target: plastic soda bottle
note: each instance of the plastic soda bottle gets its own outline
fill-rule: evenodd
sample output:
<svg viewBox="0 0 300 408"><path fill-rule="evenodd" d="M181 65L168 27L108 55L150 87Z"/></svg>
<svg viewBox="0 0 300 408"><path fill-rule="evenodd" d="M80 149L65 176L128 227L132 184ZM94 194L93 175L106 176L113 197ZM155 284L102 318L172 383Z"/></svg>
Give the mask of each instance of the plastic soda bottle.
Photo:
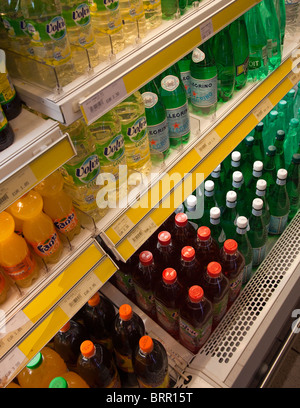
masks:
<svg viewBox="0 0 300 408"><path fill-rule="evenodd" d="M178 279L182 286L183 290L187 292L190 287L194 285L201 285L204 273L204 269L196 257L195 249L191 246L184 246L181 251L181 266L178 270Z"/></svg>
<svg viewBox="0 0 300 408"><path fill-rule="evenodd" d="M183 247L187 245L193 246L195 244L196 238L196 233L195 229L191 223L190 223L186 214L184 213L179 213L175 215L175 220L174 227L171 232L172 238L177 247L181 249Z"/></svg>
<svg viewBox="0 0 300 408"><path fill-rule="evenodd" d="M205 269L210 262L215 261L219 261L219 247L215 239L211 236L211 232L209 228L205 226L201 226L197 232L197 241L195 249L197 258L203 269Z"/></svg>
<svg viewBox="0 0 300 408"><path fill-rule="evenodd" d="M273 190L272 195L268 201L270 209L270 215L269 234L273 235L277 235L282 233L287 225L288 217L290 209L290 202L289 197L287 191L286 184L288 172L284 169L278 169L276 183Z"/></svg>
<svg viewBox="0 0 300 408"><path fill-rule="evenodd" d="M119 116L121 121L122 132L125 144L125 153L128 166L130 170L135 170L147 174L151 171L151 166L150 151L146 117L144 103L140 92L137 91L115 107L116 112Z"/></svg>
<svg viewBox="0 0 300 408"><path fill-rule="evenodd" d="M145 15L144 5L143 0L119 0L121 16L122 17L124 36L126 45L133 44L138 41L146 35L147 31L147 25Z"/></svg>
<svg viewBox="0 0 300 408"><path fill-rule="evenodd" d="M194 285L188 290L188 295L181 304L179 314L180 338L180 343L193 353L196 354L205 343L212 331L213 311L212 303L204 296L204 292L201 286Z"/></svg>
<svg viewBox="0 0 300 408"><path fill-rule="evenodd" d="M222 273L228 278L230 287L229 291L228 300L228 308L231 306L238 296L241 290L243 276L245 265L245 261L244 257L240 251L238 247L238 243L233 239L227 239L224 243L223 247L220 251L220 263L222 267Z"/></svg>
<svg viewBox="0 0 300 408"><path fill-rule="evenodd" d="M222 215L221 224L225 233L227 239L228 238L233 237L235 232L236 220L238 216L237 209L236 210L237 202L237 193L231 190L227 192L226 197L226 206L223 214Z"/></svg>
<svg viewBox="0 0 300 408"><path fill-rule="evenodd" d="M23 221L23 234L26 240L31 246L36 254L40 257L47 263L57 263L61 257L63 249L62 243L59 237L52 220L48 215L43 212L43 200L41 196L38 192L31 190L15 202L10 207L10 211L14 218L19 219Z"/></svg>
<svg viewBox="0 0 300 408"><path fill-rule="evenodd" d="M24 238L14 232L15 227L12 215L5 211L0 212L0 264L5 274L7 274L20 288L30 286L35 279L39 276L39 269L36 261L34 257L31 253Z"/></svg>
<svg viewBox="0 0 300 408"><path fill-rule="evenodd" d="M169 20L174 18L178 18L180 16L179 5L179 1L173 0L161 0L162 18L165 20Z"/></svg>
<svg viewBox="0 0 300 408"><path fill-rule="evenodd" d="M235 88L239 89L243 88L246 84L248 75L249 61L249 43L247 30L244 15L242 15L231 24L229 30L231 41L233 45L233 53L235 65Z"/></svg>
<svg viewBox="0 0 300 408"><path fill-rule="evenodd" d="M160 274L157 265L155 264L153 254L149 251L142 251L139 255L139 262L137 267L133 269L132 274L133 281L135 292L136 301L137 305L153 319L156 320L156 312L154 294L156 283L160 277Z"/></svg>
<svg viewBox="0 0 300 408"><path fill-rule="evenodd" d="M226 240L226 236L223 228L221 224L221 212L220 208L216 207L212 207L210 210L210 220L209 227L211 231L211 235L215 240L218 244L219 248L221 248Z"/></svg>
<svg viewBox="0 0 300 408"><path fill-rule="evenodd" d="M178 265L180 264L180 258L178 249L173 242L171 234L167 231L161 231L158 235L158 239L156 249L154 252L154 257L158 266L162 271L166 268L170 267L178 269Z"/></svg>
<svg viewBox="0 0 300 408"><path fill-rule="evenodd" d="M12 128L10 124L7 120L6 116L5 116L1 106L0 104L0 152L4 150L10 146L14 141L15 136Z"/></svg>
<svg viewBox="0 0 300 408"><path fill-rule="evenodd" d="M90 336L91 340L95 343L100 344L107 348L107 350L112 351L113 349L112 340L111 336L113 331L113 324L115 316L115 310L113 305L106 297L101 296L97 291L89 300L85 305L83 311L83 318L84 324Z"/></svg>
<svg viewBox="0 0 300 408"><path fill-rule="evenodd" d="M87 384L79 375L74 372L70 371L69 371L64 374L64 375L60 377L56 377L50 382L49 387L50 388L90 388Z"/></svg>
<svg viewBox="0 0 300 408"><path fill-rule="evenodd" d="M248 76L249 80L256 81L265 78L268 74L268 62L267 37L260 11L260 7L259 4L248 10L245 14L245 18L249 42L249 47L250 51L249 58L249 69Z"/></svg>
<svg viewBox="0 0 300 408"><path fill-rule="evenodd" d="M197 114L208 115L215 113L217 105L218 95L218 85L217 68L214 56L212 52L211 43L210 41L206 41L193 51L191 60L190 69L191 100L192 111Z"/></svg>
<svg viewBox="0 0 300 408"><path fill-rule="evenodd" d="M8 122L9 121L17 117L21 113L22 109L22 104L18 94L16 91L14 86L7 72L0 72L0 104L6 118Z"/></svg>
<svg viewBox="0 0 300 408"><path fill-rule="evenodd" d="M95 40L94 30L92 26L90 8L88 2L84 3L77 0L59 0L62 8L62 15L66 23L67 33L71 46L74 63L76 67L76 70L84 72L88 67L88 60L93 67L99 64L99 47ZM87 59L86 51L89 54Z"/></svg>
<svg viewBox="0 0 300 408"><path fill-rule="evenodd" d="M81 230L81 225L71 199L63 190L64 180L60 172L57 170L41 182L34 188L43 198L43 210L52 220L56 229L62 236L66 237L71 241L75 235L79 234Z"/></svg>
<svg viewBox="0 0 300 408"><path fill-rule="evenodd" d="M150 30L157 27L161 24L162 20L161 0L149 1L151 0L143 0L143 4L145 12L146 24L147 29Z"/></svg>
<svg viewBox="0 0 300 408"><path fill-rule="evenodd" d="M77 370L79 375L83 378L90 388L121 388L121 384L119 375L111 354L103 345L95 343L89 340L86 340L81 344L80 349L81 353L77 361Z"/></svg>
<svg viewBox="0 0 300 408"><path fill-rule="evenodd" d="M277 171L281 168L285 168L284 146L285 132L282 130L278 130L276 133L275 142L274 140L274 145L276 148L275 163L276 171Z"/></svg>
<svg viewBox="0 0 300 408"><path fill-rule="evenodd" d="M100 163L98 155L95 152L94 142L90 138L87 132L87 128L81 118L71 125L67 127L61 127L64 133L68 133L77 152L76 156L63 165L60 169L65 180L64 189L71 198L75 207L92 217L96 220L100 220L100 213L97 205L96 198L100 187L95 183L100 172Z"/></svg>
<svg viewBox="0 0 300 408"><path fill-rule="evenodd" d="M67 367L65 363L58 353L50 348L46 346L39 352L36 355L22 370L18 375L17 379L19 383L22 388L48 388L50 383L52 379L59 376L63 376L67 371Z"/></svg>
<svg viewBox="0 0 300 408"><path fill-rule="evenodd" d="M207 264L207 269L204 275L204 279L203 288L206 298L211 301L213 309L213 315L212 330L214 330L220 322L224 316L227 310L228 298L230 288L228 279L222 272L222 268L220 263L214 261Z"/></svg>
<svg viewBox="0 0 300 408"><path fill-rule="evenodd" d="M260 122L256 125L255 130L253 138L254 136L253 152L255 160L263 161L264 159L265 152L264 150L263 137L264 123L262 122Z"/></svg>
<svg viewBox="0 0 300 408"><path fill-rule="evenodd" d="M152 80L145 85L140 91L144 102L150 147L150 151L152 160L162 161L169 156L170 152L169 130L168 125L166 109L163 103L157 87L154 81Z"/></svg>
<svg viewBox="0 0 300 408"><path fill-rule="evenodd" d="M134 368L140 388L168 388L169 384L168 357L165 348L158 340L146 335L140 338L139 342L139 346L136 350L134 355L133 364Z"/></svg>
<svg viewBox="0 0 300 408"><path fill-rule="evenodd" d="M120 10L120 5L119 0L113 0L109 2L102 0L87 0L90 8L92 27L94 32L96 41L98 44L100 49L100 53L106 58L123 50L125 46L124 32Z"/></svg>
<svg viewBox="0 0 300 408"><path fill-rule="evenodd" d="M273 0L264 0L259 4L260 8L262 19L265 29L267 37L268 49L269 72L275 69L280 65L281 61L281 39L280 28L276 11L275 5Z"/></svg>
<svg viewBox="0 0 300 408"><path fill-rule="evenodd" d="M177 339L179 338L179 323L178 316L179 308L181 297L183 293L183 289L177 278L177 273L175 269L171 268L166 268L162 273L162 277L161 281L157 283L155 290L155 303L156 307L157 319L158 323L172 336Z"/></svg>
<svg viewBox="0 0 300 408"><path fill-rule="evenodd" d="M285 162L287 169L290 164L292 159L293 154L297 152L300 139L300 131L299 120L293 117L290 121L289 125L289 129L286 137L284 143L284 150Z"/></svg>
<svg viewBox="0 0 300 408"><path fill-rule="evenodd" d="M239 251L241 252L243 256L245 261L245 265L243 269L242 276L242 284L246 284L250 280L252 273L253 250L247 234L248 226L248 219L242 215L237 218L237 224L236 233L234 236L234 240L237 242Z"/></svg>
<svg viewBox="0 0 300 408"><path fill-rule="evenodd" d="M229 29L229 25L216 34L215 34L212 40L213 50L214 55L217 68L218 86L218 100L224 102L228 101L232 97L234 89L235 83L235 65L233 48L230 36Z"/></svg>
<svg viewBox="0 0 300 408"><path fill-rule="evenodd" d="M162 101L166 109L169 130L170 146L175 147L188 142L190 135L190 124L188 104L185 88L181 80L179 70L177 65L166 69L161 76L161 81L159 91L162 98Z"/></svg>
<svg viewBox="0 0 300 408"><path fill-rule="evenodd" d="M288 169L288 173L287 182L286 186L290 202L289 220L291 220L294 216L298 210L300 206L300 153L295 153L292 158L292 161Z"/></svg>
<svg viewBox="0 0 300 408"><path fill-rule="evenodd" d="M264 220L262 216L263 202L260 198L255 198L252 202L252 210L251 214L249 218L249 228L248 235L251 245L253 249L253 267L259 266L264 259L266 255L266 245L268 232L267 231Z"/></svg>
<svg viewBox="0 0 300 408"><path fill-rule="evenodd" d="M190 73L190 67L192 55L192 53L187 54L187 55L177 62L179 68L181 79L184 85L188 99L190 99L191 95Z"/></svg>
<svg viewBox="0 0 300 408"><path fill-rule="evenodd" d="M87 338L87 332L85 328L82 324L71 319L58 331L54 337L53 343L55 351L62 357L68 368L70 370L76 371L77 360L80 354L80 346L83 341Z"/></svg>
<svg viewBox="0 0 300 408"><path fill-rule="evenodd" d="M126 383L131 385L138 384L134 373L133 364L133 354L138 346L140 338L145 335L145 329L143 321L139 315L134 312L129 304L122 304L116 317L114 323L114 329L112 337L113 341L114 351L116 359L116 364L120 373L120 377L125 386Z"/></svg>
<svg viewBox="0 0 300 408"><path fill-rule="evenodd" d="M270 216L270 211L268 201L266 196L267 186L267 182L263 179L261 179L257 181L256 186L256 197L261 199L263 202L262 217L264 221L267 232L269 230Z"/></svg>

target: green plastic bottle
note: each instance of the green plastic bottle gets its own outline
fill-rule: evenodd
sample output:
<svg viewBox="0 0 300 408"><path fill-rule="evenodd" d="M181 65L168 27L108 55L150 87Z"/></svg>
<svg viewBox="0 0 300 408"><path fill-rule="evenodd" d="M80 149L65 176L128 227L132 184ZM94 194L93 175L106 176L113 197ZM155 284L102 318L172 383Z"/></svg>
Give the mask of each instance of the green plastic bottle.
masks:
<svg viewBox="0 0 300 408"><path fill-rule="evenodd" d="M263 135L263 139L264 149L266 152L268 147L274 143L277 130L279 129L278 125L278 112L275 110L273 110L269 113L268 118L268 125Z"/></svg>
<svg viewBox="0 0 300 408"><path fill-rule="evenodd" d="M268 63L267 40L266 32L265 30L260 12L260 5L258 4L245 13L245 18L249 42L250 55L249 56L249 66L248 79L255 81L263 79L268 76Z"/></svg>
<svg viewBox="0 0 300 408"><path fill-rule="evenodd" d="M249 228L248 235L253 251L253 267L259 266L264 259L266 255L266 243L268 238L265 224L262 215L263 201L259 198L255 198L252 203L252 210L251 214L249 218Z"/></svg>
<svg viewBox="0 0 300 408"><path fill-rule="evenodd" d="M188 99L190 99L191 95L190 75L190 68L192 53L189 53L177 63L179 68L181 79L184 85Z"/></svg>
<svg viewBox="0 0 300 408"><path fill-rule="evenodd" d="M170 146L175 147L187 143L190 137L190 122L188 104L185 88L181 80L178 67L174 65L164 71L160 78L160 86L159 91L164 105L166 109L169 131Z"/></svg>
<svg viewBox="0 0 300 408"><path fill-rule="evenodd" d="M218 93L218 88L217 69L214 57L211 50L211 42L208 40L193 51L190 65L191 85L191 101L192 111L197 114L206 115L210 115L216 111Z"/></svg>
<svg viewBox="0 0 300 408"><path fill-rule="evenodd" d="M290 202L290 207L289 220L291 220L299 209L300 207L300 154L297 153L292 156L292 161L288 169L288 173L287 182L286 186Z"/></svg>
<svg viewBox="0 0 300 408"><path fill-rule="evenodd" d="M284 150L285 162L287 169L290 164L294 153L297 152L299 142L300 130L299 124L299 120L295 118L290 119L289 128L286 138L284 142Z"/></svg>
<svg viewBox="0 0 300 408"><path fill-rule="evenodd" d="M266 199L267 183L264 179L259 179L256 184L256 197L254 198L260 198L263 202L262 215L266 228L267 232L269 230L270 218L270 210L267 198Z"/></svg>
<svg viewBox="0 0 300 408"><path fill-rule="evenodd" d="M276 183L274 187L272 197L268 199L270 210L270 216L269 234L273 235L277 235L281 234L284 230L287 224L290 208L290 202L286 186L287 176L288 174L286 169L279 169L277 173L277 178Z"/></svg>
<svg viewBox="0 0 300 408"><path fill-rule="evenodd" d="M284 99L280 101L279 102L277 105L278 116L278 120L280 124L280 130L283 130L287 135L288 129L288 124L289 122L287 120L287 103Z"/></svg>
<svg viewBox="0 0 300 408"><path fill-rule="evenodd" d="M221 223L221 212L220 208L216 207L212 207L210 210L210 221L208 226L209 226L211 233L211 235L215 240L218 244L219 248L222 248L224 243L226 239L226 235Z"/></svg>
<svg viewBox="0 0 300 408"><path fill-rule="evenodd" d="M274 3L274 0L264 0L260 3L260 9L263 22L266 31L267 37L268 47L268 51L269 71L273 71L275 69L280 65L281 61L281 36L279 23Z"/></svg>
<svg viewBox="0 0 300 408"><path fill-rule="evenodd" d="M229 25L222 30L218 33L214 35L212 43L214 56L217 68L218 84L218 100L224 102L228 101L232 97L234 89L235 81L235 72L236 72L233 48L230 36L229 29Z"/></svg>
<svg viewBox="0 0 300 408"><path fill-rule="evenodd" d="M232 176L232 191L235 191L237 194L237 212L239 216L246 216L248 215L247 204L247 191L244 180L243 175L241 171L235 171Z"/></svg>
<svg viewBox="0 0 300 408"><path fill-rule="evenodd" d="M139 90L144 101L147 124L151 158L153 162L158 161L158 162L162 161L169 156L170 152L169 130L168 125L166 109L163 103L157 87L154 81L152 80Z"/></svg>
<svg viewBox="0 0 300 408"><path fill-rule="evenodd" d="M294 105L296 92L294 88L292 88L286 95L284 98L287 102L287 119L289 123L291 119L294 118Z"/></svg>
<svg viewBox="0 0 300 408"><path fill-rule="evenodd" d="M249 63L249 43L247 30L244 15L242 15L231 24L229 29L232 45L233 43L233 51L235 66L235 89L241 89L246 85L248 73Z"/></svg>
<svg viewBox="0 0 300 408"><path fill-rule="evenodd" d="M285 168L284 148L285 132L282 130L278 130L276 134L274 145L276 148L275 163L276 171L277 171L281 168Z"/></svg>
<svg viewBox="0 0 300 408"><path fill-rule="evenodd" d="M281 47L281 51L282 53L284 42L285 33L286 21L286 17L285 0L274 0L274 2L276 10L280 28L280 35Z"/></svg>
<svg viewBox="0 0 300 408"><path fill-rule="evenodd" d="M276 180L276 173L277 175L276 168L275 160L276 152L276 147L272 145L267 148L266 156L264 161L263 174L262 178L267 181L267 194L269 198L272 194L273 188L275 184Z"/></svg>
<svg viewBox="0 0 300 408"><path fill-rule="evenodd" d="M236 210L237 202L237 193L231 190L227 192L226 197L226 206L222 215L221 224L225 233L227 239L231 239L234 235L235 231L236 220L238 216L237 209Z"/></svg>
<svg viewBox="0 0 300 408"><path fill-rule="evenodd" d="M235 234L233 238L238 244L239 251L241 252L244 257L245 261L245 265L243 270L242 285L246 284L250 279L252 274L253 250L247 234L248 226L248 219L242 215L237 218L237 225Z"/></svg>
<svg viewBox="0 0 300 408"><path fill-rule="evenodd" d="M179 5L178 1L174 0L163 0L161 1L162 19L164 20L168 20L173 19L180 16Z"/></svg>
<svg viewBox="0 0 300 408"><path fill-rule="evenodd" d="M255 160L263 161L264 159L265 154L264 149L263 138L264 124L263 122L259 122L256 126L255 128L254 135L253 153L255 158Z"/></svg>
<svg viewBox="0 0 300 408"><path fill-rule="evenodd" d="M243 148L238 151L241 151L242 158L241 169L242 174L243 172L244 180L246 186L251 178L253 169L253 164L255 160L254 153L253 154L254 137L250 135L249 137L249 135L244 139L243 140L242 144Z"/></svg>

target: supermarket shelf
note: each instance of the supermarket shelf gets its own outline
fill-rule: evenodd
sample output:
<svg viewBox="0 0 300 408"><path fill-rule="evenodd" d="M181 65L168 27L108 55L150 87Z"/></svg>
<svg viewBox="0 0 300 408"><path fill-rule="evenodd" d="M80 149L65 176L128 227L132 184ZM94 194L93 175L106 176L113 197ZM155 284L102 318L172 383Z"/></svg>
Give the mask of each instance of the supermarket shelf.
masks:
<svg viewBox="0 0 300 408"><path fill-rule="evenodd" d="M162 72L197 46L212 36L253 6L261 0L250 0L246 2L242 0L209 0L200 2L198 7L190 10L178 20L168 22L164 20L161 26L153 30L137 45L133 48L127 48L118 54L116 61L107 62L100 64L94 68L94 73L78 78L64 88L62 94L51 93L14 77L14 84L23 101L32 108L50 117L68 125L83 115L89 124L101 116L147 82ZM95 107L91 114L90 106Z"/></svg>
<svg viewBox="0 0 300 408"><path fill-rule="evenodd" d="M42 282L27 296L23 296L18 304L6 315L2 313L0 336L0 370L1 374L0 387L6 386L38 351L48 343L57 332L118 269L113 262L105 253L96 241L88 238L79 250L74 244L74 248L59 266L58 270Z"/></svg>
<svg viewBox="0 0 300 408"><path fill-rule="evenodd" d="M15 134L15 140L12 145L0 153L0 165L1 169L0 182L0 212L4 209L48 175L57 169L76 154L72 143L68 135L62 133L57 123L51 119L45 120L23 108L21 114L10 122Z"/></svg>
<svg viewBox="0 0 300 408"><path fill-rule="evenodd" d="M166 166L159 169L156 178L150 179L151 183L141 187L139 199L132 195L132 201L128 200L127 206L120 204L118 209L112 209L97 225L101 238L119 260L127 261L131 256L194 190L211 172L242 140L286 94L300 79L300 72L296 49L299 44L290 44L280 67L267 77L264 81L246 86L244 90L236 92L232 100L221 106L217 111L215 118L206 119L192 115L192 139L187 146L174 153Z"/></svg>

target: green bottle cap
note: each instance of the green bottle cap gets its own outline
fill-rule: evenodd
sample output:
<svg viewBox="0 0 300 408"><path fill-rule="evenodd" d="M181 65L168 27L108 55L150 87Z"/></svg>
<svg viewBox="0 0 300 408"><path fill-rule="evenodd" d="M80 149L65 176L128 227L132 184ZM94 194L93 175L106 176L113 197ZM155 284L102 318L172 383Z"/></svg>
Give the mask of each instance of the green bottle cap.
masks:
<svg viewBox="0 0 300 408"><path fill-rule="evenodd" d="M272 121L277 119L278 115L278 112L274 110L270 112L270 120L272 120Z"/></svg>
<svg viewBox="0 0 300 408"><path fill-rule="evenodd" d="M34 358L27 364L27 368L31 369L35 369L39 367L41 364L43 360L43 357L41 352L38 352Z"/></svg>
<svg viewBox="0 0 300 408"><path fill-rule="evenodd" d="M280 102L279 100L278 107L280 107L281 109L285 109L287 105L287 102L285 100L281 100Z"/></svg>
<svg viewBox="0 0 300 408"><path fill-rule="evenodd" d="M255 129L260 132L264 131L263 130L264 124L263 122L259 122L256 127Z"/></svg>
<svg viewBox="0 0 300 408"><path fill-rule="evenodd" d="M290 121L289 125L293 127L297 127L299 124L299 120L295 118L292 118Z"/></svg>
<svg viewBox="0 0 300 408"><path fill-rule="evenodd" d="M66 380L62 377L56 377L50 382L49 387L50 388L68 388L68 385Z"/></svg>
<svg viewBox="0 0 300 408"><path fill-rule="evenodd" d="M295 89L293 88L288 92L287 96L289 99L293 99L295 95Z"/></svg>
<svg viewBox="0 0 300 408"><path fill-rule="evenodd" d="M300 162L300 154L298 153L294 153L296 154L293 154L292 158L292 162L295 164L299 164Z"/></svg>
<svg viewBox="0 0 300 408"><path fill-rule="evenodd" d="M267 153L265 153L269 156L275 156L276 152L276 150L277 150L275 146L271 145L270 145L267 150Z"/></svg>
<svg viewBox="0 0 300 408"><path fill-rule="evenodd" d="M284 140L285 136L285 132L282 130L278 130L276 134L276 139L280 141Z"/></svg>

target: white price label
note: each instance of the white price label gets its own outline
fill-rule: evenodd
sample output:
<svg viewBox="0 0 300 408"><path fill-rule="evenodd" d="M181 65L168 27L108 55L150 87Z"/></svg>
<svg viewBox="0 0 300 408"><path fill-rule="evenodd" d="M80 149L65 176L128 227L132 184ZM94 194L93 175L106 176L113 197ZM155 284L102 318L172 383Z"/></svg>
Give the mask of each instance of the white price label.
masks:
<svg viewBox="0 0 300 408"><path fill-rule="evenodd" d="M127 234L135 225L129 218L127 215L124 215L117 221L113 224L112 228L120 238L121 238Z"/></svg>
<svg viewBox="0 0 300 408"><path fill-rule="evenodd" d="M212 36L214 32L212 20L211 18L209 19L200 25L200 29L201 37L202 41L203 41Z"/></svg>
<svg viewBox="0 0 300 408"><path fill-rule="evenodd" d="M201 158L203 158L209 153L210 153L213 148L219 143L221 139L220 137L214 129L213 131L208 134L202 138L200 142L195 146L195 149Z"/></svg>
<svg viewBox="0 0 300 408"><path fill-rule="evenodd" d="M88 125L92 123L99 118L124 99L127 95L127 91L122 77L102 90L89 97L84 101L80 102L80 106L85 120Z"/></svg>
<svg viewBox="0 0 300 408"><path fill-rule="evenodd" d="M17 348L14 348L0 363L0 373L1 371L0 387L3 387L7 385L16 375L18 371L20 366L22 365L22 366L26 364L28 360L27 358L21 350Z"/></svg>
<svg viewBox="0 0 300 408"><path fill-rule="evenodd" d="M266 115L273 109L273 105L268 97L266 97L253 111L253 113L256 118L259 122L263 120Z"/></svg>
<svg viewBox="0 0 300 408"><path fill-rule="evenodd" d="M129 235L127 239L134 248L134 249L138 249L152 234L156 231L157 227L156 223L150 218L146 218L148 219L143 220Z"/></svg>
<svg viewBox="0 0 300 408"><path fill-rule="evenodd" d="M10 349L14 346L19 339L33 327L32 321L26 316L21 309L16 315L5 324L1 325L0 340L0 356L2 356Z"/></svg>

